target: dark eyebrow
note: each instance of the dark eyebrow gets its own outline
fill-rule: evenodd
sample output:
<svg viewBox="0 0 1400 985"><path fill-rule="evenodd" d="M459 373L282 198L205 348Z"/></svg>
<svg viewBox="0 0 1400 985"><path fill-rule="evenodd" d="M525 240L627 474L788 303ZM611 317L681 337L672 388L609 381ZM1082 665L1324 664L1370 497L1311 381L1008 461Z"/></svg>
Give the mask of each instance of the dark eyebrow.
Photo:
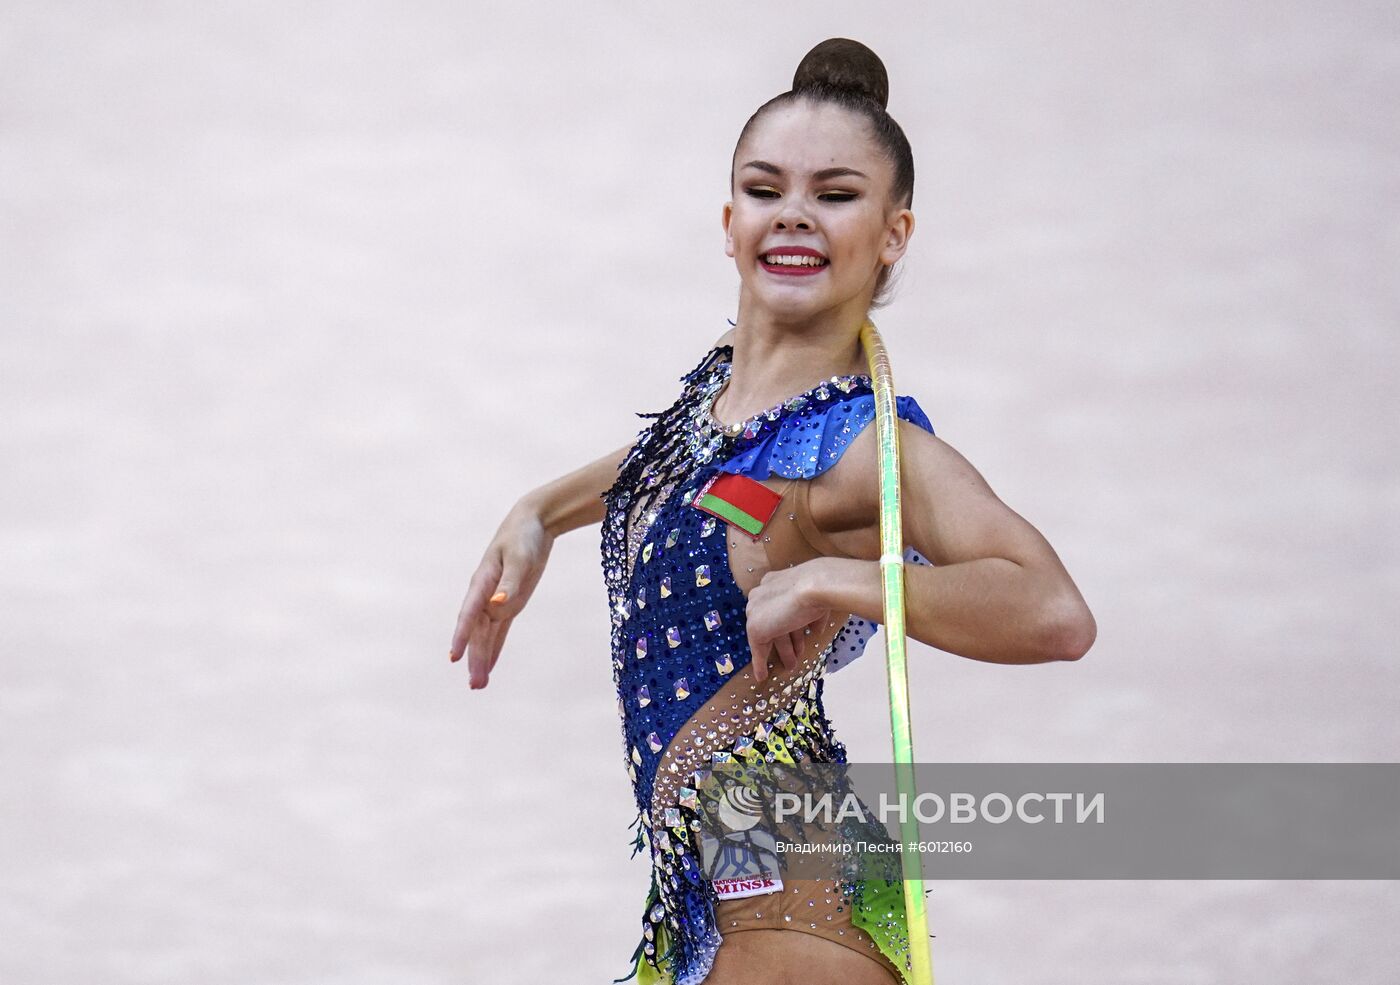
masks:
<svg viewBox="0 0 1400 985"><path fill-rule="evenodd" d="M820 170L813 173L813 179L820 180L837 177L854 176L868 179L867 175L853 168L839 166ZM743 167L756 169L779 177L785 173L782 169L768 162L760 160L755 160L746 163Z"/></svg>

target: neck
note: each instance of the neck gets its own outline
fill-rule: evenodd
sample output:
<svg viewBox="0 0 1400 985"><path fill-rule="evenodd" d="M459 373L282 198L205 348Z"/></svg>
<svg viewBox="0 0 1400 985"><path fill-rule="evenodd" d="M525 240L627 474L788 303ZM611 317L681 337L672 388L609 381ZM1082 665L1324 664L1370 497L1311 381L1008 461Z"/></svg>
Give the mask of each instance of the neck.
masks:
<svg viewBox="0 0 1400 985"><path fill-rule="evenodd" d="M774 317L771 312L751 303L743 291L733 335L733 354L728 383L714 407L715 416L724 421L744 420L832 376L868 374L868 365L858 336L866 317L866 305L837 308L800 322L786 322Z"/></svg>

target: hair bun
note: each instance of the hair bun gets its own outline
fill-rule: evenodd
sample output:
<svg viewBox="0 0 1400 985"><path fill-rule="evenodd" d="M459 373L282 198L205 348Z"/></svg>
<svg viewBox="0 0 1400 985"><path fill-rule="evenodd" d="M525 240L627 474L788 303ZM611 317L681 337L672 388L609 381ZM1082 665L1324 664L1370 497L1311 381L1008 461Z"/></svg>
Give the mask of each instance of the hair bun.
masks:
<svg viewBox="0 0 1400 985"><path fill-rule="evenodd" d="M884 109L888 104L889 86L887 73L881 60L870 48L854 40L843 38L832 38L819 43L804 56L795 73L792 88L794 92L817 86L826 86L857 91L872 99Z"/></svg>

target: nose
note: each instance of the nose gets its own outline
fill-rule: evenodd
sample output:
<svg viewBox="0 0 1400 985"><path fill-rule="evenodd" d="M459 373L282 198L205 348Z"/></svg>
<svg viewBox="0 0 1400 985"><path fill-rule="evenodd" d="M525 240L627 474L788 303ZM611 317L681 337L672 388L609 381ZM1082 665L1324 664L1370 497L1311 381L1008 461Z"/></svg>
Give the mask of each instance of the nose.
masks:
<svg viewBox="0 0 1400 985"><path fill-rule="evenodd" d="M783 207L774 218L774 229L797 229L810 230L812 227L805 208L805 201L795 196L790 196L784 200Z"/></svg>

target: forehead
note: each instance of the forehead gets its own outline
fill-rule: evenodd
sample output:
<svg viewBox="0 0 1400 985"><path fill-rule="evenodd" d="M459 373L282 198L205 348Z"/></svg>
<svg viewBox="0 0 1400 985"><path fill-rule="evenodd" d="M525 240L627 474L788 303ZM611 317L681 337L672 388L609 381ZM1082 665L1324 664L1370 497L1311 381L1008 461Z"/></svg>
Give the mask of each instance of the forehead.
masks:
<svg viewBox="0 0 1400 985"><path fill-rule="evenodd" d="M890 168L871 134L869 122L858 113L827 103L814 104L800 99L771 109L756 121L737 150L736 167L741 168L749 160L760 159L777 165L787 172L810 172L834 166L852 167L874 177Z"/></svg>

